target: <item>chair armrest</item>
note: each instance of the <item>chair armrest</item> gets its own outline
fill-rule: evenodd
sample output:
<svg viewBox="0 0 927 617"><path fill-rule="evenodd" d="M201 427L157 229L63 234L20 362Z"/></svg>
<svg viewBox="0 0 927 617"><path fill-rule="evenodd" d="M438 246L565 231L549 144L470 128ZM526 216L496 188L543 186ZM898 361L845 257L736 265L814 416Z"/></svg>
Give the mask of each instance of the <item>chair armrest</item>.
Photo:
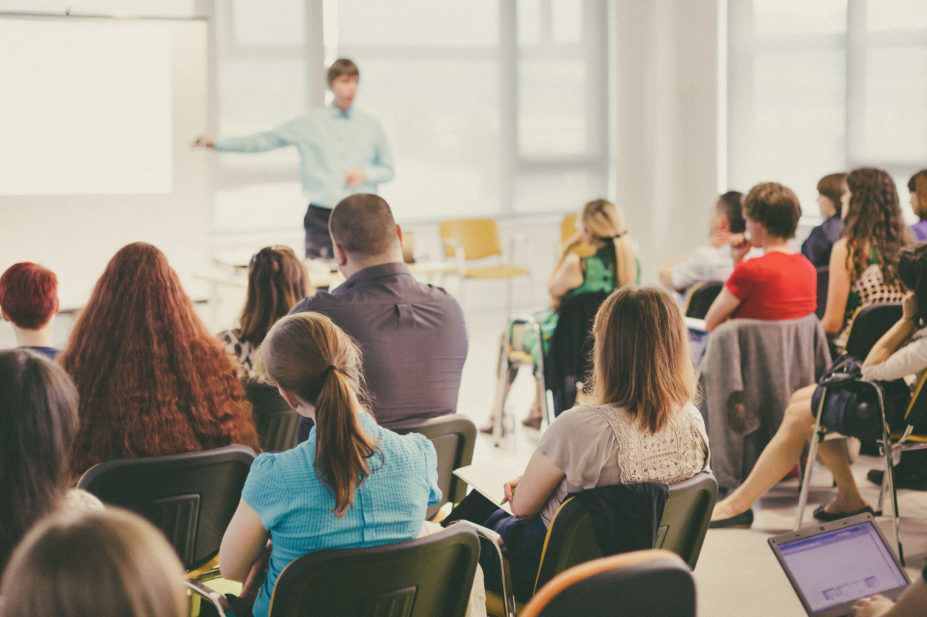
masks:
<svg viewBox="0 0 927 617"><path fill-rule="evenodd" d="M512 587L512 580L510 566L507 556L507 552L503 541L500 535L496 532L484 526L465 520L457 520L450 525L460 524L468 526L476 532L478 536L488 541L495 550L500 563L502 587L502 595L507 617L516 617L516 604L514 594ZM480 546L485 546L482 542Z"/></svg>
<svg viewBox="0 0 927 617"><path fill-rule="evenodd" d="M197 596L205 600L216 610L219 617L225 617L226 613L222 603L225 598L219 593L198 580L185 580L185 584L187 588L193 596Z"/></svg>

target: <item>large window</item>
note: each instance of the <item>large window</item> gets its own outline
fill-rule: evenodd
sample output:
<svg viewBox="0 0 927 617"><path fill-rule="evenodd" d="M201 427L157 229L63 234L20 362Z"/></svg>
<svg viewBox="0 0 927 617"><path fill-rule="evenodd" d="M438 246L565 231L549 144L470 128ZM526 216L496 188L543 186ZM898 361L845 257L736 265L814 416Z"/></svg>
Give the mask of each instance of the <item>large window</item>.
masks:
<svg viewBox="0 0 927 617"><path fill-rule="evenodd" d="M607 186L607 3L594 0L479 0L453 3L407 0L376 3L359 0L238 0L214 3L217 31L219 133L227 136L267 129L329 99L324 93L324 65L340 55L356 60L362 74L357 106L376 116L383 124L395 159L396 177L380 189L405 221L471 216L572 210L588 199L605 194ZM293 148L253 155L220 154L214 221L219 232L292 227L306 209L297 178L296 152Z"/></svg>
<svg viewBox="0 0 927 617"><path fill-rule="evenodd" d="M728 186L744 189L761 180L779 180L798 192L806 215L818 215L814 202L816 181L827 173L867 165L885 168L897 178L903 204L907 202L903 184L911 173L927 165L927 81L921 78L927 68L927 12L919 0L755 0L748 2L729 0L728 9Z"/></svg>

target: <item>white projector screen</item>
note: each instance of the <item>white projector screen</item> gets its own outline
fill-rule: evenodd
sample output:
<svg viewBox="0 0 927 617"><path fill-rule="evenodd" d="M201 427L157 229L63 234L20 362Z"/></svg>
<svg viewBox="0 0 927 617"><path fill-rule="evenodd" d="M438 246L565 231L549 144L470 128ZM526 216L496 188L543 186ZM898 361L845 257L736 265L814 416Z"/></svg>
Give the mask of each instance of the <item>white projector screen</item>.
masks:
<svg viewBox="0 0 927 617"><path fill-rule="evenodd" d="M164 35L164 24L154 21L124 21L114 28L112 21L24 20L0 20L0 142L0 195L158 194L172 191L171 134L171 40Z"/></svg>
<svg viewBox="0 0 927 617"><path fill-rule="evenodd" d="M207 153L190 148L192 139L210 128L208 108L210 77L208 23L202 19L148 19L0 14L0 272L16 261L39 262L57 272L62 308L81 307L108 260L121 246L134 241L150 242L163 250L186 284L209 262L209 228L211 217L211 168Z"/></svg>

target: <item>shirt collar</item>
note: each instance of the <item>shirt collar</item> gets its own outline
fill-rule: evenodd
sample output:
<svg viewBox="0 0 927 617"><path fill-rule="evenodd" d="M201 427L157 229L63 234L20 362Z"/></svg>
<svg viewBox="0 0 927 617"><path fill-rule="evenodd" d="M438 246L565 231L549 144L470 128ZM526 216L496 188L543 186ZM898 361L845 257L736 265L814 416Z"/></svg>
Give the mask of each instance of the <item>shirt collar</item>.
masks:
<svg viewBox="0 0 927 617"><path fill-rule="evenodd" d="M343 283L342 287L349 287L365 281L369 281L389 276L400 274L411 275L407 265L402 262L390 262L365 268L355 273Z"/></svg>
<svg viewBox="0 0 927 617"><path fill-rule="evenodd" d="M334 118L345 118L350 119L353 117L354 107L352 104L348 109L343 111L332 103L328 106L331 116Z"/></svg>

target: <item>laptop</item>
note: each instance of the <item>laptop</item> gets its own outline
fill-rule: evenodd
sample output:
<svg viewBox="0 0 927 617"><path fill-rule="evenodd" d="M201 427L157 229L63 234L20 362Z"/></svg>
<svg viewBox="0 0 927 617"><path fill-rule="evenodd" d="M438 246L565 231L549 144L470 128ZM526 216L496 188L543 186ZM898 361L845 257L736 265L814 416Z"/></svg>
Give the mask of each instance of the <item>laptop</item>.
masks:
<svg viewBox="0 0 927 617"><path fill-rule="evenodd" d="M830 522L818 524L770 538L769 544L810 617L842 617L849 615L852 604L858 599L878 594L896 600L909 583L908 577L874 522L871 514L867 513Z"/></svg>

